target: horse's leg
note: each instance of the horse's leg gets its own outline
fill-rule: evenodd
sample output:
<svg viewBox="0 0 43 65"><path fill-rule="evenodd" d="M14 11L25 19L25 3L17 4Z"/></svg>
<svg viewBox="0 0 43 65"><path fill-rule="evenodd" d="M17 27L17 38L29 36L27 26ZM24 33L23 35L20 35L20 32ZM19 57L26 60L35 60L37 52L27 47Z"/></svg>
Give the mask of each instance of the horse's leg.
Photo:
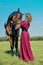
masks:
<svg viewBox="0 0 43 65"><path fill-rule="evenodd" d="M18 36L16 36L15 42L16 42L15 46L16 50L16 55L18 55Z"/></svg>
<svg viewBox="0 0 43 65"><path fill-rule="evenodd" d="M14 49L14 37L12 37L12 49Z"/></svg>
<svg viewBox="0 0 43 65"><path fill-rule="evenodd" d="M14 43L11 36L8 36L8 41L9 39L11 50L13 56L14 52L13 50L14 48L14 44L12 43Z"/></svg>

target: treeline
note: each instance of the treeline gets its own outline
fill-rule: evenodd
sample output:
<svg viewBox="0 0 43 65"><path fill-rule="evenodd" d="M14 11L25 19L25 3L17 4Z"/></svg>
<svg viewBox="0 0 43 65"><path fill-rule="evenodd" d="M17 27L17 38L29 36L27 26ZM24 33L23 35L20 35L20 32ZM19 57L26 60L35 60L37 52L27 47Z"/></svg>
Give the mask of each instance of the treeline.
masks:
<svg viewBox="0 0 43 65"><path fill-rule="evenodd" d="M30 39L30 41L39 41L37 40L41 41L42 40L43 42L43 36L31 36ZM7 36L3 37L0 37L0 41L8 41L8 40ZM19 39L20 41L20 37L19 35Z"/></svg>
<svg viewBox="0 0 43 65"><path fill-rule="evenodd" d="M39 39L39 41L43 40L43 36L31 36L30 39L32 41L38 41Z"/></svg>
<svg viewBox="0 0 43 65"><path fill-rule="evenodd" d="M7 36L3 37L0 37L0 41L8 41Z"/></svg>

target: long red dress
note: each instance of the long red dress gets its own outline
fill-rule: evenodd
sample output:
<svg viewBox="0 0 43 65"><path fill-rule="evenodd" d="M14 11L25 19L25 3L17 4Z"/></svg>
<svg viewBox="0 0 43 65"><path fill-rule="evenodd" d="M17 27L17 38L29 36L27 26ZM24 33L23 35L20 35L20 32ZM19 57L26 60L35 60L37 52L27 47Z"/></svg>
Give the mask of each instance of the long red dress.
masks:
<svg viewBox="0 0 43 65"><path fill-rule="evenodd" d="M34 59L30 46L30 36L28 31L27 31L30 25L28 22L24 21L20 23L22 24L20 25L22 29L25 29L21 32L21 36L20 45L20 59L24 59L22 60L27 61L32 60L30 61L34 60ZM26 30L26 31L25 32L25 30Z"/></svg>

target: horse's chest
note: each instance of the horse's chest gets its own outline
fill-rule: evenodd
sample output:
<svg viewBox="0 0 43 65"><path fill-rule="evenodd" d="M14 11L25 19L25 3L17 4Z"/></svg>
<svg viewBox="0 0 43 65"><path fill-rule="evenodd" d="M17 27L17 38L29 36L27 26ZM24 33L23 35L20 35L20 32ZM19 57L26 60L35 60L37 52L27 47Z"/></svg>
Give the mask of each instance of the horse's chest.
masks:
<svg viewBox="0 0 43 65"><path fill-rule="evenodd" d="M15 28L16 24L14 22L12 25L11 23L12 32L15 33Z"/></svg>
<svg viewBox="0 0 43 65"><path fill-rule="evenodd" d="M15 34L15 31L16 23L10 23L10 26L13 34Z"/></svg>

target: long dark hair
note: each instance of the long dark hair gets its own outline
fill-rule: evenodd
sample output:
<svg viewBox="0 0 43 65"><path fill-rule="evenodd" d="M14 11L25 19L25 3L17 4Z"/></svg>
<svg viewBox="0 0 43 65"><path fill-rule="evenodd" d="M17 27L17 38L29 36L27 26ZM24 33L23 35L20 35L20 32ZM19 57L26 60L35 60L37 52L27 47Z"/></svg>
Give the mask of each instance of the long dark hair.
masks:
<svg viewBox="0 0 43 65"><path fill-rule="evenodd" d="M8 23L13 20L12 19L13 16L18 14L19 12L21 16L20 15L20 19L22 19L22 14L19 9L18 7L18 11L12 12L9 16L7 22Z"/></svg>

